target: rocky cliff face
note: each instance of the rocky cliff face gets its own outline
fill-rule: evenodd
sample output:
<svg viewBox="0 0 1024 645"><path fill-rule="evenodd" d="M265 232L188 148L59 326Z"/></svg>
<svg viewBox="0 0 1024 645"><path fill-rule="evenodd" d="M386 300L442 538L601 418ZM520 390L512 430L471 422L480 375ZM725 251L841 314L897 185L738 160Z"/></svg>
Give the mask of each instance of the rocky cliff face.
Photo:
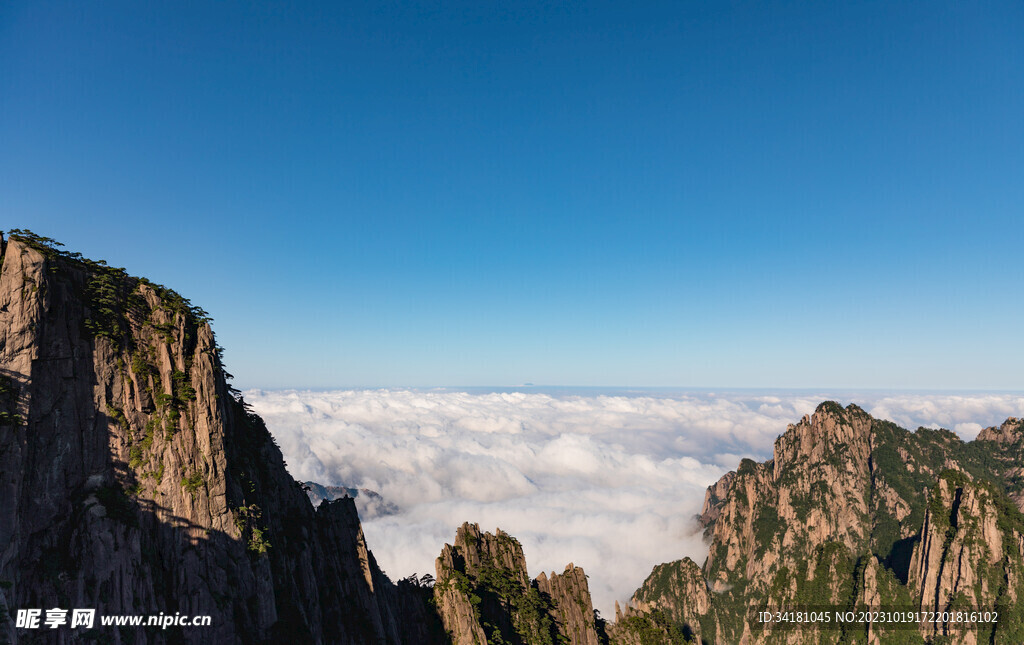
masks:
<svg viewBox="0 0 1024 645"><path fill-rule="evenodd" d="M373 518L399 513L399 507L385 500L380 494L373 490L339 486L326 486L310 481L302 482L303 488L315 508L323 501L332 501L343 498L348 497L354 500L360 518L365 521Z"/></svg>
<svg viewBox="0 0 1024 645"><path fill-rule="evenodd" d="M379 570L364 541L352 499L324 503L314 511L300 485L288 475L280 452L262 422L226 384L219 351L204 313L172 291L56 248L53 242L24 233L3 241L0 271L0 603L10 610L26 607L96 608L99 614L181 614L213 616L210 628L110 629L102 634L116 643L213 642L410 643L431 642L431 620L422 590L393 585ZM41 635L14 629L8 616L0 638L16 644ZM56 643L83 642L97 634L60 629Z"/></svg>
<svg viewBox="0 0 1024 645"><path fill-rule="evenodd" d="M409 579L394 584L380 571L364 539L353 498L323 499L314 510L302 487L288 475L281 454L263 423L229 386L206 315L171 290L58 249L51 241L22 232L0 242L0 642L225 643L470 643L650 645L660 643L1022 643L1024 629L1024 422L1013 418L966 444L949 431L907 431L856 408L824 403L777 439L772 461L745 461L709 489L700 518L711 546L702 567L688 559L657 566L613 624L605 626L593 611L585 573L575 566L530 580L520 544L505 532L485 533L465 523L436 561L437 585ZM837 608L891 607L929 611L997 611L999 622L963 629L947 619L909 631L876 624L821 630L760 629L748 619L750 610L824 604ZM96 608L99 614L175 614L212 616L210 627L33 631L15 629L11 615L19 608Z"/></svg>
<svg viewBox="0 0 1024 645"><path fill-rule="evenodd" d="M826 402L776 440L773 460L759 464L745 459L737 470L709 488L700 518L711 541L704 567L685 561L659 566L636 593L624 615L664 616L700 641L710 643L903 642L954 634L966 642L1022 642L1017 624L1024 621L1024 607L1016 603L1021 595L1021 513L1008 495L1019 489L1020 456L1024 431L1017 419L983 432L975 442L965 444L950 432L921 429L913 433L872 418L859 408ZM821 604L848 609L883 606L945 611L950 608L1005 610L998 626L963 631L943 624L922 627L916 634L879 625L860 625L828 630L764 630L748 619L750 610Z"/></svg>
<svg viewBox="0 0 1024 645"><path fill-rule="evenodd" d="M529 580L525 559L519 542L498 528L496 534L481 532L478 525L467 523L458 529L454 544L445 546L436 563L435 603L446 630L455 645L482 645L486 643L501 643L531 645L563 644L580 645L598 645L597 626L586 577L583 570L570 564L562 574L542 574L534 581Z"/></svg>
<svg viewBox="0 0 1024 645"><path fill-rule="evenodd" d="M928 506L919 542L915 546L910 568L910 586L922 610L941 612L971 611L997 608L1005 614L1001 624L960 632L953 621L943 620L927 625L923 632L928 637L956 633L960 642L971 645L981 642L1024 642L1024 521L1004 493L990 482L972 479L961 472L947 471L940 478Z"/></svg>
<svg viewBox="0 0 1024 645"><path fill-rule="evenodd" d="M558 633L568 645L598 645L599 641L595 623L595 616L586 575L582 569L570 563L560 575L553 572L549 575L543 572L535 579L535 585L542 598L550 600L549 614L556 626Z"/></svg>
<svg viewBox="0 0 1024 645"><path fill-rule="evenodd" d="M624 609L616 602L615 622L606 629L611 645L673 645L692 642L701 643L708 634L713 638L717 631L714 614L712 613L710 592L700 567L687 557L681 560L656 566Z"/></svg>
<svg viewBox="0 0 1024 645"><path fill-rule="evenodd" d="M711 610L711 593L700 567L688 557L675 562L657 565L631 599L627 615L661 613L671 623L679 626L683 635L699 643L706 634L714 635L717 630Z"/></svg>
<svg viewBox="0 0 1024 645"><path fill-rule="evenodd" d="M974 443L994 460L992 470L998 473L1000 479L1005 485L1006 491L1014 502L1019 510L1024 511L1024 419L1010 418L998 427L986 428L980 432Z"/></svg>

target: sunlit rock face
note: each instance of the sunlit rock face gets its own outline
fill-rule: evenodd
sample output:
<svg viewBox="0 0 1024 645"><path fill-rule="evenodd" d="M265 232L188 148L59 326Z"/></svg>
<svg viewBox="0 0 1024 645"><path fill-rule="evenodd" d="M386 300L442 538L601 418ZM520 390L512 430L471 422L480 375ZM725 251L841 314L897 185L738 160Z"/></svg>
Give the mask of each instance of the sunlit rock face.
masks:
<svg viewBox="0 0 1024 645"><path fill-rule="evenodd" d="M897 642L908 634L885 623L844 630L777 630L753 628L749 612L766 607L829 606L839 609L886 606L934 611L998 611L1003 618L996 624L976 624L965 630L946 620L920 626L920 638L955 633L965 643L1021 641L1024 612L1022 577L1024 566L1024 519L1015 501L1020 486L1018 457L1024 426L1017 418L981 432L975 441L965 443L951 431L922 429L913 433L872 417L858 407L825 402L776 440L773 459L759 464L747 459L707 490L701 520L711 544L702 568L688 560L658 566L633 596L622 617L653 623L663 616L708 643L764 643Z"/></svg>
<svg viewBox="0 0 1024 645"><path fill-rule="evenodd" d="M573 645L599 645L596 621L585 572L570 563L562 574L542 573L533 582L529 579L526 560L519 541L499 529L493 534L481 531L477 524L464 523L458 530L453 544L446 544L436 562L435 604L454 645L497 642L504 643L565 643Z"/></svg>

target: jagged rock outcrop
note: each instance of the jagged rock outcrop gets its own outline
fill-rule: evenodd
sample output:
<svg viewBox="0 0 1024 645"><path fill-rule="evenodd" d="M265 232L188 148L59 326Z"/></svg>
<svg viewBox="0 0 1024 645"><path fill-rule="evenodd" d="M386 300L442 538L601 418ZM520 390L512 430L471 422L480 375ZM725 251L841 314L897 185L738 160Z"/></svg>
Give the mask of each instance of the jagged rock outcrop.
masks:
<svg viewBox="0 0 1024 645"><path fill-rule="evenodd" d="M687 642L701 643L706 632L713 637L718 631L711 608L711 595L700 567L688 557L674 562L657 565L623 610L617 602L615 623L608 627L609 642L615 645L670 645Z"/></svg>
<svg viewBox="0 0 1024 645"><path fill-rule="evenodd" d="M498 528L495 534L481 532L478 525L466 523L458 529L454 544L446 544L436 562L435 603L445 628L455 645L481 645L494 642L528 645L567 643L574 645L599 645L596 622L586 576L582 569L570 564L563 574L541 574L536 581L530 581L521 545L517 540Z"/></svg>
<svg viewBox="0 0 1024 645"><path fill-rule="evenodd" d="M913 642L1024 643L1024 421L1011 419L966 444L949 431L920 429L912 433L857 409L827 402L778 437L772 461L745 461L709 489L700 517L711 547L702 567L687 559L657 567L608 629L593 611L585 573L575 566L530 581L520 543L500 530L494 536L466 523L437 559L437 584L408 578L395 585L380 571L362 535L356 505L350 497L311 505L300 484L294 481L264 424L229 386L206 314L169 289L59 250L51 241L22 232L0 242L0 642L207 643L550 643L638 645L657 643L878 643ZM824 604L838 608L895 607L937 611L998 611L998 623L964 630L946 620L911 633L876 624L820 630L759 629L748 620L751 609ZM201 628L17 631L11 616L19 608L96 608L99 614L211 615L212 625Z"/></svg>
<svg viewBox="0 0 1024 645"><path fill-rule="evenodd" d="M711 580L713 589L733 584L731 572L739 572L747 580L760 580L778 567L780 553L802 544L821 544L835 540L853 551L867 541L870 481L870 417L857 407L848 412L822 405L813 417L805 417L775 441L774 460L761 464L744 459L729 486L728 500L720 505L720 516L715 524L711 540L719 547L711 551L704 571L715 574ZM714 492L709 490L707 501Z"/></svg>
<svg viewBox="0 0 1024 645"><path fill-rule="evenodd" d="M975 443L992 457L1001 480L1005 485L1008 494L1020 510L1024 512L1024 420L1012 417L999 426L983 429L976 438Z"/></svg>
<svg viewBox="0 0 1024 645"><path fill-rule="evenodd" d="M674 624L680 626L682 633L696 642L700 642L704 630L713 635L717 631L711 611L711 593L700 567L688 557L675 562L657 565L642 585L633 595L628 607L642 614L661 613Z"/></svg>
<svg viewBox="0 0 1024 645"><path fill-rule="evenodd" d="M701 512L697 518L700 523L705 529L705 537L709 536L713 530L713 526L727 500L727 495L736 474L733 470L723 476L714 484L707 489Z"/></svg>
<svg viewBox="0 0 1024 645"><path fill-rule="evenodd" d="M570 645L598 645L598 637L595 627L595 616L586 575L582 569L570 563L560 575L554 572L549 575L543 572L535 580L536 587L543 598L550 599L549 614L554 621L559 634L565 637Z"/></svg>
<svg viewBox="0 0 1024 645"><path fill-rule="evenodd" d="M22 231L0 244L0 602L10 609L28 607L96 608L98 614L180 614L212 616L209 628L108 629L100 635L116 643L385 643L432 642L429 591L391 583L380 571L365 544L352 500L327 501L314 511L300 485L289 476L279 450L262 422L227 385L218 347L204 313L173 291L59 250L53 242ZM39 636L12 628L11 616L3 616L0 634L13 644ZM63 643L80 643L98 634L64 628L49 634Z"/></svg>
<svg viewBox="0 0 1024 645"><path fill-rule="evenodd" d="M998 607L1007 614L1000 625L981 624L977 629L962 630L952 621L945 620L926 625L923 631L927 637L955 633L959 642L971 645L981 642L1024 642L1024 624L1014 624L1013 615L1024 616L1024 524L1024 520L1004 495L989 482L972 480L968 474L948 470L940 478L929 503L920 540L915 547L910 569L910 584L922 611L945 612L992 610Z"/></svg>
<svg viewBox="0 0 1024 645"><path fill-rule="evenodd" d="M758 464L749 459L708 489L700 519L711 542L704 567L674 563L657 567L622 615L665 616L676 626L690 625L691 634L708 643L763 643L902 642L909 632L882 624L845 626L829 629L763 629L749 618L755 609L814 605L850 609L880 606L927 609L955 607L1004 612L996 629L950 631L967 642L1022 643L1024 615L1021 560L1024 518L1009 496L1020 491L1024 424L1015 419L981 433L975 442L965 443L950 431L922 429L912 433L869 415L857 407L825 402L776 440L773 460ZM918 638L930 638L947 627L921 628Z"/></svg>
<svg viewBox="0 0 1024 645"><path fill-rule="evenodd" d="M381 516L397 514L400 509L394 504L385 500L380 494L373 490L339 486L325 486L309 480L301 484L314 507L318 506L322 501L332 501L346 497L354 499L359 516L364 521Z"/></svg>

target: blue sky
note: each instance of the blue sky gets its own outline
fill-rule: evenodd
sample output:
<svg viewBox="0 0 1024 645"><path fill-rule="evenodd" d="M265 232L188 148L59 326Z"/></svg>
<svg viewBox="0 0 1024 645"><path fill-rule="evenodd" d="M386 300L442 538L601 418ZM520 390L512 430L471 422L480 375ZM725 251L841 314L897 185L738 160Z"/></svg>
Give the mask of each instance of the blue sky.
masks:
<svg viewBox="0 0 1024 645"><path fill-rule="evenodd" d="M1024 210L1024 5L1018 2L885 2L451 3L357 2L288 3L40 2L0 4L0 228L28 228L63 241L68 247L171 286L209 311L240 387L545 384L682 386L1021 389Z"/></svg>

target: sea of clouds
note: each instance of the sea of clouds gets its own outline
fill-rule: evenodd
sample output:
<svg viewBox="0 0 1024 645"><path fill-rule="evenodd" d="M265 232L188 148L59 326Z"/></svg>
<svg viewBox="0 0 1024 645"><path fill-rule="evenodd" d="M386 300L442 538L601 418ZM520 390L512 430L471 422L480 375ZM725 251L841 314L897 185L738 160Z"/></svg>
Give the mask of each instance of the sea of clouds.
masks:
<svg viewBox="0 0 1024 645"><path fill-rule="evenodd" d="M701 564L707 551L694 517L702 506L705 488L745 458L769 459L775 437L826 399L858 404L874 416L891 420L904 427L947 427L969 441L984 427L1024 414L1024 394L902 394L822 392L580 391L525 388L518 391L473 391L402 389L372 389L333 391L246 391L243 396L266 421L281 448L293 476L299 480L372 489L399 508L399 513L363 518L363 530L380 566L394 579L414 573L434 573L434 560L462 522L478 522L485 531L501 527L522 542L532 577L543 571L561 572L569 561L587 570L595 605L606 617L612 615L614 600L626 601L655 565L689 556Z"/></svg>

